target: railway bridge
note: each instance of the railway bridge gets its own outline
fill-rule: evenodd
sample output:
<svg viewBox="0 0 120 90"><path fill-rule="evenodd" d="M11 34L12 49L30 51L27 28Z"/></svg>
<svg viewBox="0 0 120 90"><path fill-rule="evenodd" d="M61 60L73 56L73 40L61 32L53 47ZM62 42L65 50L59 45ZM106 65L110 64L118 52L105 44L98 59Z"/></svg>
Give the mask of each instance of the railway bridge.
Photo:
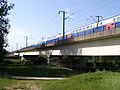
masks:
<svg viewBox="0 0 120 90"><path fill-rule="evenodd" d="M102 31L100 32L96 32L92 34L83 35L83 36L74 37L70 39L66 39L59 41L46 44L43 46L38 46L30 48L23 49L16 51L13 52L14 55L18 55L23 58L22 59L26 56L39 56L44 55L48 57L48 62L49 64L50 57L56 57L69 56L75 58L80 58L90 56L120 56L120 28L116 28L116 29ZM85 64L82 58L80 61L84 66Z"/></svg>

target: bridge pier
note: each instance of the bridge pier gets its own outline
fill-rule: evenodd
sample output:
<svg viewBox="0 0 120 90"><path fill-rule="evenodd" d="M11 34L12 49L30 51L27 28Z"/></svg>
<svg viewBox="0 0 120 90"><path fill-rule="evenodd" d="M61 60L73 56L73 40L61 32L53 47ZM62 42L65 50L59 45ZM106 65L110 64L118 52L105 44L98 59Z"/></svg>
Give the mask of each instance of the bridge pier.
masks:
<svg viewBox="0 0 120 90"><path fill-rule="evenodd" d="M21 61L25 60L24 56L20 56Z"/></svg>
<svg viewBox="0 0 120 90"><path fill-rule="evenodd" d="M87 64L86 60L84 56L72 56L68 57L71 59L72 68L74 68L82 71L86 71L87 69Z"/></svg>
<svg viewBox="0 0 120 90"><path fill-rule="evenodd" d="M47 56L47 64L50 64L50 56Z"/></svg>
<svg viewBox="0 0 120 90"><path fill-rule="evenodd" d="M86 71L87 69L87 65L84 57L82 56L51 56L49 59L49 64L58 66L63 67L74 69L76 69Z"/></svg>
<svg viewBox="0 0 120 90"><path fill-rule="evenodd" d="M84 56L81 56L79 60L80 68L86 71L87 69L87 63Z"/></svg>

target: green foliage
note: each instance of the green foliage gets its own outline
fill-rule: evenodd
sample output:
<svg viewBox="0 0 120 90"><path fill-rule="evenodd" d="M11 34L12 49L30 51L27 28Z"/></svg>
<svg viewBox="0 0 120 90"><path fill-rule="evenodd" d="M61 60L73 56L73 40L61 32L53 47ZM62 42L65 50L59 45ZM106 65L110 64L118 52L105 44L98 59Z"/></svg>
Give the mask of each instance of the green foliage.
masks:
<svg viewBox="0 0 120 90"><path fill-rule="evenodd" d="M88 68L90 71L95 71L99 69L99 70L103 70L106 69L104 70L115 71L120 71L120 57L115 56L111 57L113 56L107 56L103 57L97 56L96 57L94 56L92 57L91 57L86 60Z"/></svg>
<svg viewBox="0 0 120 90"><path fill-rule="evenodd" d="M42 77L65 77L73 75L79 73L77 71L65 69L60 67L58 67L47 65L0 65L0 76L4 75L2 74L8 75L12 75L27 76Z"/></svg>
<svg viewBox="0 0 120 90"><path fill-rule="evenodd" d="M0 90L20 90L18 89L27 90L120 90L120 73L118 72L109 72L105 71L99 72L101 71L99 71L92 73L88 73L77 75L61 80L44 80L46 81L40 80L17 80L4 78L0 78ZM34 86L34 89L31 88L33 87L27 87L29 86ZM5 88L10 88L8 89Z"/></svg>
<svg viewBox="0 0 120 90"><path fill-rule="evenodd" d="M7 78L0 78L0 90L8 90L8 89L5 89L6 86L10 86L14 84L17 83L17 80L15 80L13 79L13 80ZM10 89L9 90L10 90Z"/></svg>
<svg viewBox="0 0 120 90"><path fill-rule="evenodd" d="M109 72L103 71L102 72L98 71L99 72L92 73L88 73L74 76L64 80L58 81L46 81L46 84L44 80L44 82L40 81L39 82L40 86L42 84L44 84L44 86L43 90L120 90L120 76L119 78L120 73L113 72Z"/></svg>
<svg viewBox="0 0 120 90"><path fill-rule="evenodd" d="M120 73L118 72L99 71L96 72L92 73L86 73L73 76L66 78L62 80L31 80L19 80L11 79L0 77L0 90L16 90L20 89L25 90L33 90L33 87L29 87L33 85L35 90L66 90L120 90ZM43 68L53 69L53 71L51 71L52 75L54 71L54 75L61 74L55 71L54 70L56 69L60 72L59 69L61 68L56 67L43 65L41 66L12 66L8 65L6 70L9 73L10 70L12 73L16 73L12 71L15 70L16 72L20 71L22 72L18 75L21 75L21 73L29 73L31 74L32 70L37 76L38 72L37 74L35 70L36 68L41 69L46 70ZM32 69L29 71L26 70L24 71L20 69L15 69L18 68L29 68L27 67L31 68L29 67L35 68L35 69ZM43 71L39 70L42 72L48 72L45 76L49 74L50 75L51 75L47 69L47 71ZM5 68L3 68L1 69L5 70ZM64 72L63 70L62 72ZM1 68L1 65L0 67Z"/></svg>
<svg viewBox="0 0 120 90"><path fill-rule="evenodd" d="M26 64L27 61L18 59L5 59L4 62L4 64L11 64L15 65L18 64L23 65L21 64Z"/></svg>
<svg viewBox="0 0 120 90"><path fill-rule="evenodd" d="M8 31L10 27L9 20L7 17L8 14L9 16L9 10L13 9L14 4L10 4L9 6L7 0L0 0L0 60L3 59L4 53L4 46L5 48L8 44L7 45L7 41L6 37L9 32L10 31Z"/></svg>

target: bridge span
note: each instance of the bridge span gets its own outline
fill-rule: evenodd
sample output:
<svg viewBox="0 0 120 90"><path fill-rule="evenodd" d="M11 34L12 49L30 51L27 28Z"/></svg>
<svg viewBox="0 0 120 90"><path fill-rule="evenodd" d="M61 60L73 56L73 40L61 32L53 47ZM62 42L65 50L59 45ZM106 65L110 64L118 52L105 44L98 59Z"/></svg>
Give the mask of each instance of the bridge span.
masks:
<svg viewBox="0 0 120 90"><path fill-rule="evenodd" d="M107 31L97 32L93 34L86 35L72 38L67 40L63 40L56 42L47 44L43 47L39 46L32 48L25 49L16 51L15 53L14 51L14 55L24 56L25 55L45 55L49 57L52 56L119 56L120 54L120 28L116 28L118 29L109 30Z"/></svg>
<svg viewBox="0 0 120 90"><path fill-rule="evenodd" d="M120 28L116 28L116 29L106 31L98 32L92 34L76 37L70 39L62 40L57 42L45 44L44 46L39 46L31 48L27 48L12 52L15 55L17 55L22 58L20 59L25 59L27 57L33 58L33 60L35 56L47 56L47 62L49 63L51 62L56 63L50 59L52 58L50 57L56 57L56 61L57 60L63 56L68 56L74 60L75 61L76 59L80 67L86 67L86 63L84 59L84 57L99 56L120 56ZM76 64L75 66L77 66Z"/></svg>
<svg viewBox="0 0 120 90"><path fill-rule="evenodd" d="M120 55L120 37L112 37L114 38L110 38L97 40L87 41L89 42L76 43L68 45L57 46L55 47L46 48L46 50L40 50L39 53L41 55L55 55L59 56L60 55L75 56L109 56Z"/></svg>

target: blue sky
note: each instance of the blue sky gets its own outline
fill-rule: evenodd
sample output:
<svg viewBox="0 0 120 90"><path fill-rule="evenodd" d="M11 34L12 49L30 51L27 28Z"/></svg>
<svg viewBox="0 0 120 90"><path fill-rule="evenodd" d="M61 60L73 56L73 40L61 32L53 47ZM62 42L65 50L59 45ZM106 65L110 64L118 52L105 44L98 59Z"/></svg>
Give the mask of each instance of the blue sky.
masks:
<svg viewBox="0 0 120 90"><path fill-rule="evenodd" d="M25 37L28 36L28 45L34 44L41 41L42 37L48 38L56 35L59 33L62 33L62 14L58 15L59 10L64 10L67 12L67 16L71 15L73 12L73 15L69 18L66 21L66 31L71 31L77 28L94 22L94 20L89 16L93 16L96 20L96 17L94 17L99 15L104 17L102 18L106 18L114 16L120 14L120 8L119 10L120 4L120 0L8 0L8 2L12 3L16 4L15 5L14 9L10 11L12 13L7 17L10 19L11 29L9 30L10 32L8 36L8 39L9 47L7 47L7 50L11 51L16 50L16 45L18 42L18 49L25 47Z"/></svg>

